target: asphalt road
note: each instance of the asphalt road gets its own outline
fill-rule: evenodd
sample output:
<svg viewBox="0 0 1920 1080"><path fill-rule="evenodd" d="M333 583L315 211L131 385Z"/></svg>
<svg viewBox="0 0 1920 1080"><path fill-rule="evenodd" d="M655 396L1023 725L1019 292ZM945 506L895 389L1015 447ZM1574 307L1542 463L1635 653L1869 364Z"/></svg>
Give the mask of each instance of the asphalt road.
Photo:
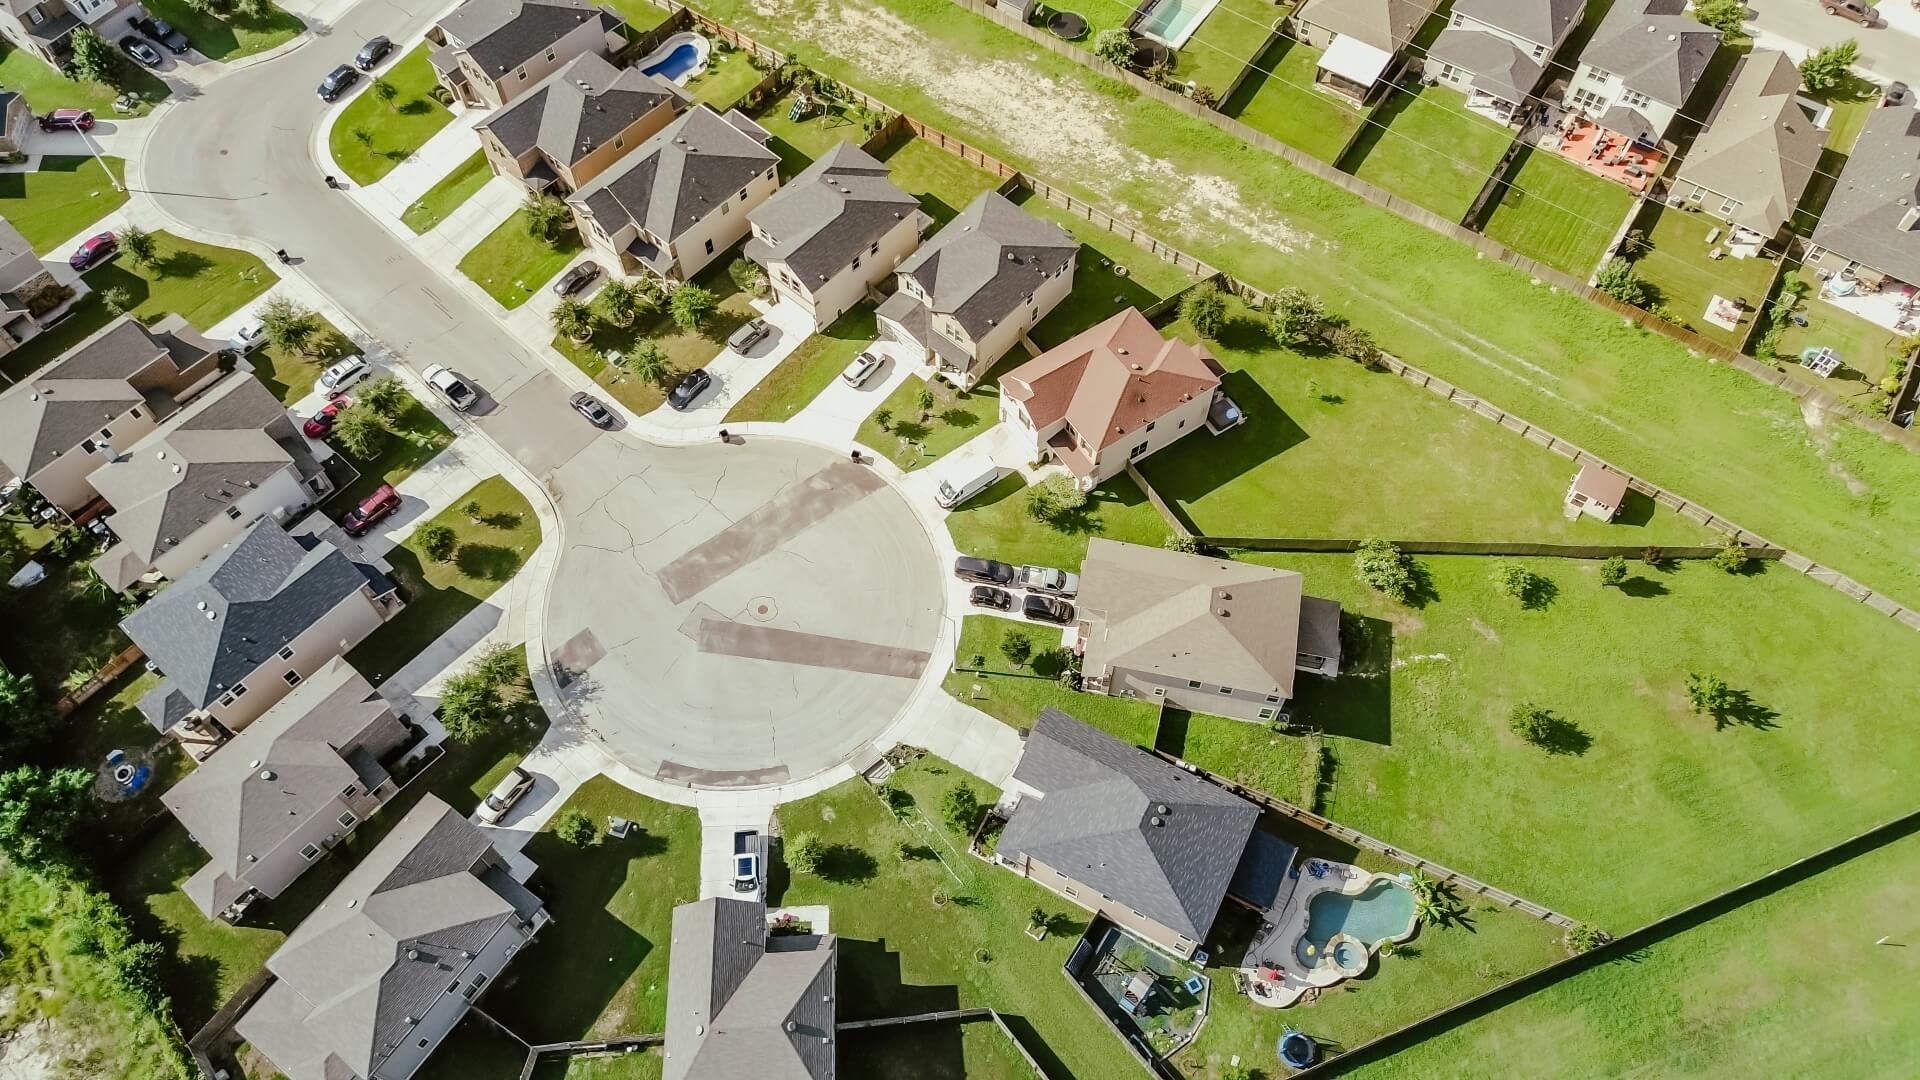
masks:
<svg viewBox="0 0 1920 1080"><path fill-rule="evenodd" d="M1845 19L1827 15L1817 0L1747 0L1754 16L1747 24L1763 35L1762 44L1777 44L1764 38L1774 37L1812 50L1853 38L1860 44L1860 66L1884 80L1897 80L1920 87L1920 12L1915 11L1910 0L1878 0L1884 26L1866 28Z"/></svg>

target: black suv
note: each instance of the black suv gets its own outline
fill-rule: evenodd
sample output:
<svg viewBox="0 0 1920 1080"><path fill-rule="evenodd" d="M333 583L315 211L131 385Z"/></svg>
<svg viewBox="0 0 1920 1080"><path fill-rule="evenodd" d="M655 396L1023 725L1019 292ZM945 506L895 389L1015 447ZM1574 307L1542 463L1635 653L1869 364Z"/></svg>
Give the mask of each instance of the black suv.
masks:
<svg viewBox="0 0 1920 1080"><path fill-rule="evenodd" d="M350 66L343 64L333 69L319 84L318 95L322 101L331 102L335 100L358 80L359 72Z"/></svg>
<svg viewBox="0 0 1920 1080"><path fill-rule="evenodd" d="M1005 611L1010 610L1013 603L1013 595L1006 590L987 585L976 585L970 590L969 603L973 606Z"/></svg>
<svg viewBox="0 0 1920 1080"><path fill-rule="evenodd" d="M1063 625L1072 623L1075 618L1075 609L1071 603L1055 598L1030 593L1025 598L1023 604L1023 614L1029 618Z"/></svg>
<svg viewBox="0 0 1920 1080"><path fill-rule="evenodd" d="M186 53L190 47L190 42L185 35L166 21L142 16L131 20L133 27L164 46L171 52L177 55Z"/></svg>
<svg viewBox="0 0 1920 1080"><path fill-rule="evenodd" d="M1000 561L961 556L957 558L954 567L954 575L964 581L982 584L1003 586L1010 585L1015 579L1015 570L1011 565Z"/></svg>

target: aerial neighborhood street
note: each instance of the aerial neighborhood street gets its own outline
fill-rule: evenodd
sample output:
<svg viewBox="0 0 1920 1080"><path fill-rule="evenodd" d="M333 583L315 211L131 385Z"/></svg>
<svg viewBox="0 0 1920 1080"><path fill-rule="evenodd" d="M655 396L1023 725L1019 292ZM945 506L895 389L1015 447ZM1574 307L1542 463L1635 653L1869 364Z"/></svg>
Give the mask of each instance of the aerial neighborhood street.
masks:
<svg viewBox="0 0 1920 1080"><path fill-rule="evenodd" d="M1839 0L862 0L20 0L0 13L0 1077L248 1080L1030 1078L1369 1076L1908 1075L1919 1056L1920 745L1905 680L1920 637L1920 5Z"/></svg>

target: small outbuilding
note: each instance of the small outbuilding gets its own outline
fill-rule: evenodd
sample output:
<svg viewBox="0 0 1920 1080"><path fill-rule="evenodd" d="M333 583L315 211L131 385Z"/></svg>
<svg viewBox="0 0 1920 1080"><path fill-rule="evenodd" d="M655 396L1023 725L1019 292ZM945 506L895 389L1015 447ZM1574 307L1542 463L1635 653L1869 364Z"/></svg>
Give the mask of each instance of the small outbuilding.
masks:
<svg viewBox="0 0 1920 1080"><path fill-rule="evenodd" d="M1581 467L1566 493L1564 504L1566 517L1572 519L1583 513L1610 523L1617 515L1629 489L1628 477L1589 461Z"/></svg>

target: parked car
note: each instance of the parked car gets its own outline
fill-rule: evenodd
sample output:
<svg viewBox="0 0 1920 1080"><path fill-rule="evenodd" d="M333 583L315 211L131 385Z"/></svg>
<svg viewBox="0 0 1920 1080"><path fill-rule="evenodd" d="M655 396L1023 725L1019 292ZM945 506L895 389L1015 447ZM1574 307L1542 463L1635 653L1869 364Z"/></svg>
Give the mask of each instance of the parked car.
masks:
<svg viewBox="0 0 1920 1080"><path fill-rule="evenodd" d="M333 69L319 84L318 95L322 101L333 102L359 78L359 72L349 65L343 64Z"/></svg>
<svg viewBox="0 0 1920 1080"><path fill-rule="evenodd" d="M108 231L96 235L83 242L70 257L69 264L73 269L84 272L91 269L117 252L118 241L115 233Z"/></svg>
<svg viewBox="0 0 1920 1080"><path fill-rule="evenodd" d="M534 785L534 777L524 769L516 766L489 792L476 811L476 817L482 822L488 824L498 824L514 804L528 793Z"/></svg>
<svg viewBox="0 0 1920 1080"><path fill-rule="evenodd" d="M119 47L130 57L140 64L150 68L156 68L163 62L160 54L142 38L132 33L121 37L118 42Z"/></svg>
<svg viewBox="0 0 1920 1080"><path fill-rule="evenodd" d="M569 403L572 408L596 427L609 429L614 423L614 414L597 398L584 392L576 392L569 398Z"/></svg>
<svg viewBox="0 0 1920 1080"><path fill-rule="evenodd" d="M760 880L759 836L756 830L739 830L734 833L733 887L736 892L757 892Z"/></svg>
<svg viewBox="0 0 1920 1080"><path fill-rule="evenodd" d="M473 386L461 376L445 365L435 365L427 367L422 374L428 385L456 410L467 411L477 402L479 395Z"/></svg>
<svg viewBox="0 0 1920 1080"><path fill-rule="evenodd" d="M860 387L883 367L883 359L869 352L862 350L841 374L842 380L852 387Z"/></svg>
<svg viewBox="0 0 1920 1080"><path fill-rule="evenodd" d="M942 479L936 485L935 502L944 509L953 509L993 485L999 479L999 469L991 460L976 457L962 460L950 468L951 479Z"/></svg>
<svg viewBox="0 0 1920 1080"><path fill-rule="evenodd" d="M727 344L730 349L743 354L772 333L772 327L762 318L755 318L740 326L729 338Z"/></svg>
<svg viewBox="0 0 1920 1080"><path fill-rule="evenodd" d="M1057 598L1035 594L1028 594L1023 601L1022 611L1029 618L1064 625L1072 623L1075 618L1075 608L1071 603Z"/></svg>
<svg viewBox="0 0 1920 1080"><path fill-rule="evenodd" d="M574 266L556 280L551 288L555 295L569 296L585 288L599 277L602 271L598 265L590 261L584 261Z"/></svg>
<svg viewBox="0 0 1920 1080"><path fill-rule="evenodd" d="M319 411L305 421L303 425L303 433L310 438L321 438L331 430L340 413L352 404L351 397L341 396L331 400Z"/></svg>
<svg viewBox="0 0 1920 1080"><path fill-rule="evenodd" d="M1011 610L1013 602L1012 594L1002 589L987 585L977 585L969 592L969 603L973 606L1003 611Z"/></svg>
<svg viewBox="0 0 1920 1080"><path fill-rule="evenodd" d="M39 128L44 132L50 132L62 130L90 131L95 123L95 118L91 111L81 109L63 108L54 110L38 117Z"/></svg>
<svg viewBox="0 0 1920 1080"><path fill-rule="evenodd" d="M677 411L684 411L691 407L693 403L712 383L712 376L704 369L697 369L686 374L667 395L667 403Z"/></svg>
<svg viewBox="0 0 1920 1080"><path fill-rule="evenodd" d="M1910 89L1907 83L1894 81L1888 84L1881 96L1881 107L1903 106L1909 103Z"/></svg>
<svg viewBox="0 0 1920 1080"><path fill-rule="evenodd" d="M355 56L354 63L360 71L369 71L392 50L393 46L389 38L383 35L373 37L366 42Z"/></svg>
<svg viewBox="0 0 1920 1080"><path fill-rule="evenodd" d="M339 397L348 388L371 375L373 371L362 357L350 357L334 363L324 370L315 382L315 391L329 398Z"/></svg>
<svg viewBox="0 0 1920 1080"><path fill-rule="evenodd" d="M1077 594L1078 582L1077 575L1053 568L1030 565L1023 565L1018 568L1016 574L1016 585L1022 589L1070 598Z"/></svg>
<svg viewBox="0 0 1920 1080"><path fill-rule="evenodd" d="M1860 0L1819 0L1821 6L1829 16L1840 17L1867 27L1872 27L1881 24L1878 9Z"/></svg>
<svg viewBox="0 0 1920 1080"><path fill-rule="evenodd" d="M136 17L130 21L135 28L161 44L171 52L177 55L186 53L190 47L190 42L184 34L165 20L148 17Z"/></svg>
<svg viewBox="0 0 1920 1080"><path fill-rule="evenodd" d="M344 515L340 523L347 535L357 537L364 535L376 524L398 510L402 501L396 490L391 485L383 484Z"/></svg>
<svg viewBox="0 0 1920 1080"><path fill-rule="evenodd" d="M266 329L263 321L257 318L251 318L233 331L228 340L227 347L231 351L243 354L249 353L264 344L267 340Z"/></svg>
<svg viewBox="0 0 1920 1080"><path fill-rule="evenodd" d="M954 575L962 580L982 584L1005 586L1012 585L1015 579L1014 566L1000 561L961 556L956 559L954 566Z"/></svg>

